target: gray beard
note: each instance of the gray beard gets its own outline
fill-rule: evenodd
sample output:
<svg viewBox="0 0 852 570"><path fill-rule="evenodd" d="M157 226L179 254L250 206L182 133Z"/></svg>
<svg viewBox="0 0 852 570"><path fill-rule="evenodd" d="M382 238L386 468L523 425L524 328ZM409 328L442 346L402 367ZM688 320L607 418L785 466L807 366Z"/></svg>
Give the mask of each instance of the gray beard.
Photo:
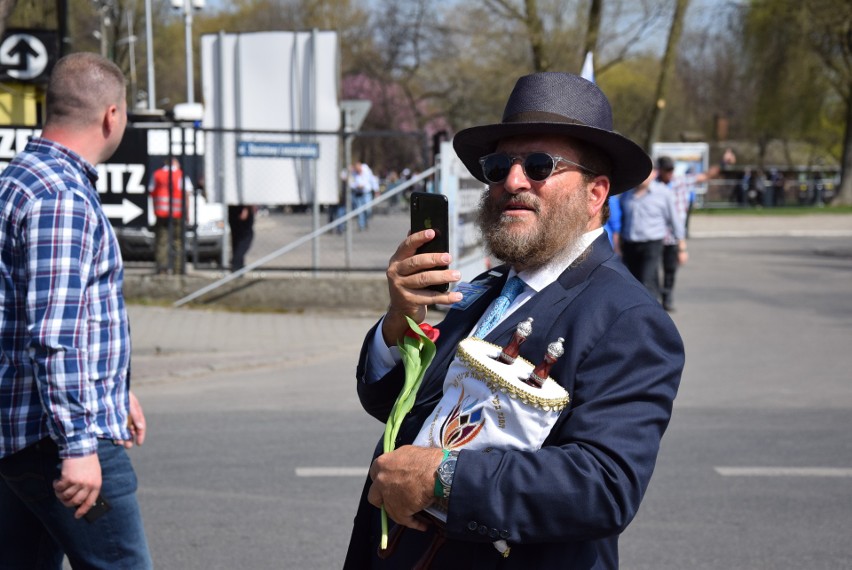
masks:
<svg viewBox="0 0 852 570"><path fill-rule="evenodd" d="M585 232L588 221L584 203L579 198L582 194L578 191L567 192L566 200L558 208L543 216L540 211L538 198L528 193L523 193L513 197L507 194L499 204L492 201L487 189L481 197L476 219L488 251L497 258L517 268L536 269L543 266L562 255L567 255ZM530 230L522 234L511 230L514 224L520 223L502 213L504 202L510 199L521 200L525 205L533 207L540 223Z"/></svg>

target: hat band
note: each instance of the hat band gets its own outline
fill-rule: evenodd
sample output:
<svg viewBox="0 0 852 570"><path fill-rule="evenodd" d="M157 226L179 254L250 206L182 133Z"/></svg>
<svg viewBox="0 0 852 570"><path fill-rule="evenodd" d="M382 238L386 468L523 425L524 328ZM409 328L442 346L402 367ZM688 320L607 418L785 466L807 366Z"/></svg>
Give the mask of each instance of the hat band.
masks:
<svg viewBox="0 0 852 570"><path fill-rule="evenodd" d="M585 125L583 121L557 114L540 111L526 111L504 118L502 123L521 123L544 122L552 122L572 124Z"/></svg>

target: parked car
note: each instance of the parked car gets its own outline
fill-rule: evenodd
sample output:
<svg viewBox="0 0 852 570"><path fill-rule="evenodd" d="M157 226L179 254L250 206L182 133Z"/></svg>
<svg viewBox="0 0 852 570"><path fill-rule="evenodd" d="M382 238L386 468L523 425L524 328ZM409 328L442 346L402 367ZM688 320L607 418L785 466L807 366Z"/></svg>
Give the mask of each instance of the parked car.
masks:
<svg viewBox="0 0 852 570"><path fill-rule="evenodd" d="M187 205L188 213L185 243L187 260L193 261L196 250L200 262L211 262L222 267L223 240L227 237L226 209L221 203L208 203L203 194L190 193L187 197ZM155 222L152 203L149 196L149 218L147 227L116 227L116 233L124 260L129 261L155 261L155 237L153 229ZM197 231L193 230L196 212L198 220ZM181 220L175 220L178 225Z"/></svg>

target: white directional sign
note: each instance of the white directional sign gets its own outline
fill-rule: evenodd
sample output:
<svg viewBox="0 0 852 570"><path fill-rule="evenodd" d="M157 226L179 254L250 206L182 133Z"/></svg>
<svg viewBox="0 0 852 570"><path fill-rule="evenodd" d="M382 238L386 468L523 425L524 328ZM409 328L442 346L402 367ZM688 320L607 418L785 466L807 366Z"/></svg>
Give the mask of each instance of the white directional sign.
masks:
<svg viewBox="0 0 852 570"><path fill-rule="evenodd" d="M33 35L22 33L15 33L6 37L0 45L0 66L9 77L24 81L33 79L41 75L47 68L49 61L48 51L42 40Z"/></svg>
<svg viewBox="0 0 852 570"><path fill-rule="evenodd" d="M144 210L133 202L125 198L120 204L103 204L102 207L108 218L122 221L122 225L126 225L144 213Z"/></svg>

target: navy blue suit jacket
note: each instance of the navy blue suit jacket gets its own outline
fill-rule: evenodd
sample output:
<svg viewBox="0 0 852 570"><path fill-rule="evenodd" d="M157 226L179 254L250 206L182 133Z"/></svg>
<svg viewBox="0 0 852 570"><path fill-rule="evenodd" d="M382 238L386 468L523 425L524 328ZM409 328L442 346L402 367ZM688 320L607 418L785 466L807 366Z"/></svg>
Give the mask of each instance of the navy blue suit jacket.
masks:
<svg viewBox="0 0 852 570"><path fill-rule="evenodd" d="M502 346L508 343L518 322L530 316L534 318L533 333L521 347L521 356L535 363L540 360L548 344L562 336L566 352L555 364L549 375L567 389L571 400L539 451L505 449L463 450L459 456L449 505L446 542L435 559L432 568L552 568L597 569L618 567L617 539L635 515L652 474L661 439L669 421L684 362L682 340L669 316L614 255L605 235L600 236L575 264L488 334L486 340ZM465 310L451 309L441 324L435 359L426 374L413 409L400 429L397 446L410 443L441 397L444 378L459 342L465 338L505 282L508 268L501 267L498 276L483 275L490 290ZM385 561L375 557L380 535L379 510L366 502L369 478L360 501L345 568L410 568L431 543L432 535L406 528L395 554ZM401 363L376 383L363 382L367 352L375 327L368 334L357 369L359 397L366 411L385 423L404 380ZM503 559L491 543L501 537L511 545L511 554Z"/></svg>

